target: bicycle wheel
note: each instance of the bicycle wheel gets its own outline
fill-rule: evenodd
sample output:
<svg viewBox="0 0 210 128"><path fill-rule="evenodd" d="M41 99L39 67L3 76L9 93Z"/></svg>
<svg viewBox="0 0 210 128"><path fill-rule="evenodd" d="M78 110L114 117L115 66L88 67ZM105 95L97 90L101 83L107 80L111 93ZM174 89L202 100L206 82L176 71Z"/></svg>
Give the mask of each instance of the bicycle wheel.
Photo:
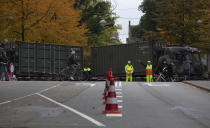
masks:
<svg viewBox="0 0 210 128"><path fill-rule="evenodd" d="M77 80L82 81L85 79L85 75L83 71L81 69L78 73L77 71L76 77L77 75Z"/></svg>
<svg viewBox="0 0 210 128"><path fill-rule="evenodd" d="M161 74L160 74L155 81L157 82L161 82Z"/></svg>

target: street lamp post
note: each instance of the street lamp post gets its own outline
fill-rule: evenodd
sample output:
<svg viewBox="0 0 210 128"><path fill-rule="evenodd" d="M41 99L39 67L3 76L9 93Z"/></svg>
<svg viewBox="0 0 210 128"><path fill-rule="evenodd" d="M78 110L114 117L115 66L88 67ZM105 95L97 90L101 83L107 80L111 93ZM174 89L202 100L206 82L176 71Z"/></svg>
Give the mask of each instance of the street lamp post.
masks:
<svg viewBox="0 0 210 128"><path fill-rule="evenodd" d="M100 20L99 23L102 27L106 26L106 24L107 24L105 20Z"/></svg>
<svg viewBox="0 0 210 128"><path fill-rule="evenodd" d="M197 22L199 25L202 24L202 20L198 19L200 20L197 20Z"/></svg>
<svg viewBox="0 0 210 128"><path fill-rule="evenodd" d="M102 20L99 21L99 24L103 27L107 26L111 26L113 24L107 24L107 22L106 21L102 19ZM118 39L114 36L112 37L111 38L112 41L117 41Z"/></svg>

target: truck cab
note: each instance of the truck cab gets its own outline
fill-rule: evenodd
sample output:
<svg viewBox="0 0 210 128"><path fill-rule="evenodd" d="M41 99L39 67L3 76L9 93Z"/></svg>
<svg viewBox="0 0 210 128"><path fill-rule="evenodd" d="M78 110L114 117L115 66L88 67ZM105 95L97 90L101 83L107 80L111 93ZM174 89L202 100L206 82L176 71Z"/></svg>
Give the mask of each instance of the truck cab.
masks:
<svg viewBox="0 0 210 128"><path fill-rule="evenodd" d="M201 76L202 76L203 72L203 66L201 62L200 52L198 49L190 47L182 47L174 46L172 47L165 47L164 50L164 54L162 58L164 58L168 61L173 61L174 63L174 68L175 73L179 75L179 76L186 77L189 79L196 79Z"/></svg>

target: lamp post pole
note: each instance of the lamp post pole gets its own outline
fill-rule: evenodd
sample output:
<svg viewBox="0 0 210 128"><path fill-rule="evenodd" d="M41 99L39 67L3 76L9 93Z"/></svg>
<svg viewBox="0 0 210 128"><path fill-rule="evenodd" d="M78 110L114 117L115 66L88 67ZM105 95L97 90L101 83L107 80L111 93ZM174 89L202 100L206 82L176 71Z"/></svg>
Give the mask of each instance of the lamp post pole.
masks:
<svg viewBox="0 0 210 128"><path fill-rule="evenodd" d="M107 22L106 21L102 19L102 20L99 21L99 24L103 27L113 25L111 24L107 24ZM112 41L117 41L118 39L114 36L112 37L111 38Z"/></svg>

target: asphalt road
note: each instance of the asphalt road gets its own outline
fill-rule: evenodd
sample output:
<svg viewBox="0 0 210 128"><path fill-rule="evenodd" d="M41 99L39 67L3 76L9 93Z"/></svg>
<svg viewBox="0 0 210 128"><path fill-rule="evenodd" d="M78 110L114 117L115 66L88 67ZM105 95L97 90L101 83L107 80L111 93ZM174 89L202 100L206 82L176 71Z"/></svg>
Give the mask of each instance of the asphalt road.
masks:
<svg viewBox="0 0 210 128"><path fill-rule="evenodd" d="M130 83L122 82L116 82L116 88L120 110L122 113L122 117L108 117L102 113L105 107L102 103L102 93L106 82L36 82L19 82L0 82L0 128L77 128L95 128L99 127L118 128L210 128L210 95L208 92L180 83L156 83L134 82Z"/></svg>

